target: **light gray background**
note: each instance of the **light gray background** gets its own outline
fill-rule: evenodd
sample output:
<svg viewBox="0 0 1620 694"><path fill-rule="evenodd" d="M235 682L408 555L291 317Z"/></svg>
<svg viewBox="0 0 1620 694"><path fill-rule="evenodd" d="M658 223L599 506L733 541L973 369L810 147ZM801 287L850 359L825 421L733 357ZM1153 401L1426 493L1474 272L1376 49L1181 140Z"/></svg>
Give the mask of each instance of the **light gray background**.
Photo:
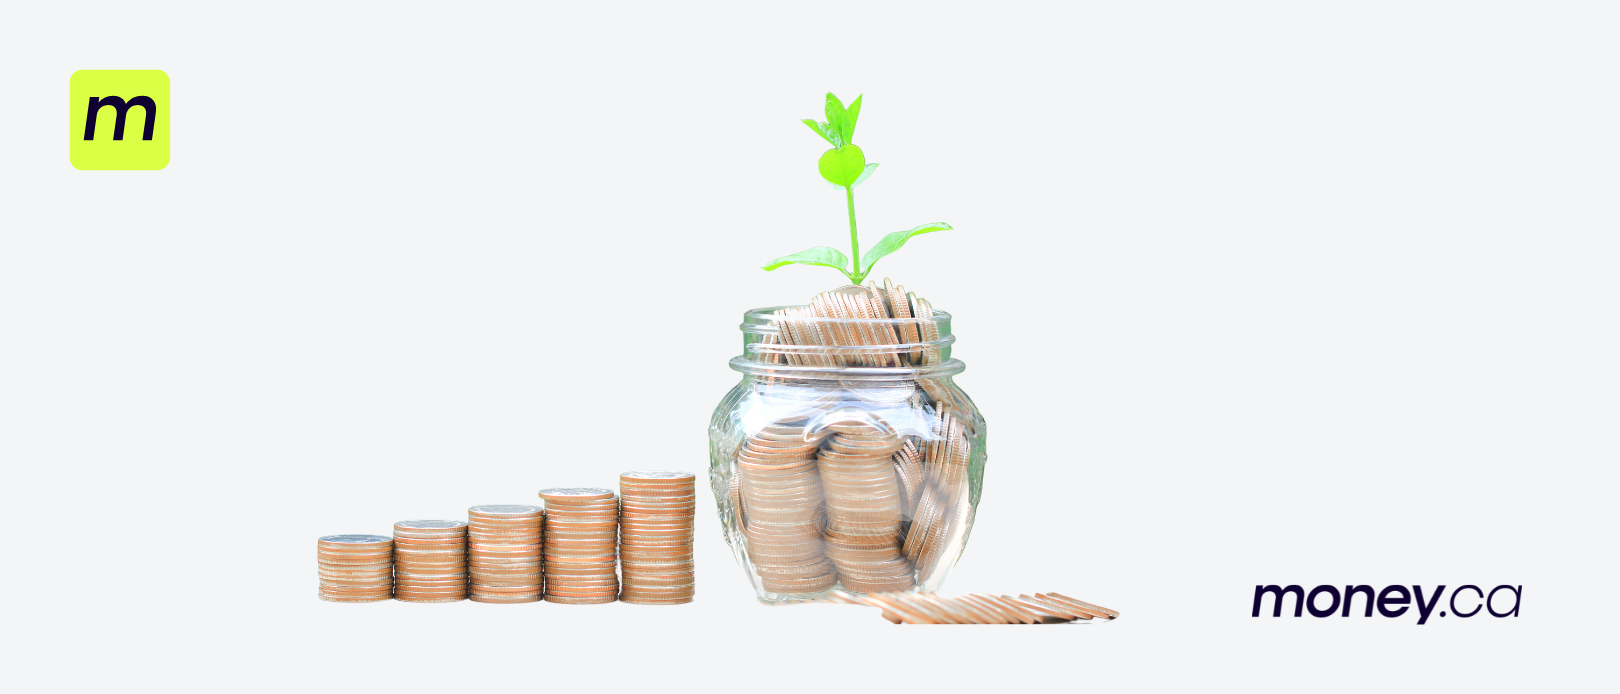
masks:
<svg viewBox="0 0 1620 694"><path fill-rule="evenodd" d="M1108 6L874 3L712 6L278 2L251 4L10 4L0 25L5 94L0 118L0 456L12 541L4 573L13 676L40 687L425 691L541 689L924 691L1025 687L1196 690L1612 688L1615 546L1616 394L1620 26L1610 3L1115 3ZM842 196L814 173L823 144L796 120L817 115L824 91L866 96L857 140L881 170L856 195L865 238L942 219L957 230L922 237L878 268L956 315L963 384L992 424L980 523L946 593L1057 590L1122 610L1115 624L1039 629L893 627L861 607L759 607L722 542L709 500L699 509L699 601L677 608L322 603L315 598L314 538L325 533L386 532L395 519L462 517L469 504L532 502L542 486L611 484L625 468L704 469L708 414L732 383L744 309L799 301L839 283L826 268L757 269L774 256L846 240ZM63 122L69 74L81 68L159 68L172 76L173 158L163 172L80 172L69 167ZM1250 619L1254 584L1523 584L1518 619Z"/></svg>

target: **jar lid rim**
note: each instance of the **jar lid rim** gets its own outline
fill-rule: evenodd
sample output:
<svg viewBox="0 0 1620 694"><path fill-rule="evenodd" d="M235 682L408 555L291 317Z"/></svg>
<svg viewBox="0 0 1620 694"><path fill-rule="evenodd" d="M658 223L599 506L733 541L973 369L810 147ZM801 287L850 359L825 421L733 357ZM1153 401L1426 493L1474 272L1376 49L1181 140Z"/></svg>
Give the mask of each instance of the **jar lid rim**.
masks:
<svg viewBox="0 0 1620 694"><path fill-rule="evenodd" d="M837 367L814 365L794 365L765 363L751 360L744 356L738 356L730 359L730 367L734 370L748 375L817 380L903 380L952 376L965 371L965 363L957 359L948 359L938 364L903 367L873 367L859 366Z"/></svg>

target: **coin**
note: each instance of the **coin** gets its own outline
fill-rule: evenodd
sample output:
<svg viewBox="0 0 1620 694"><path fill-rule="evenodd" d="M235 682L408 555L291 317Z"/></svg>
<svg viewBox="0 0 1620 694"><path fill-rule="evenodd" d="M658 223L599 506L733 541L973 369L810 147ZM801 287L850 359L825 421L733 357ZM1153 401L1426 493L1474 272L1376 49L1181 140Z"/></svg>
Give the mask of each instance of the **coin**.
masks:
<svg viewBox="0 0 1620 694"><path fill-rule="evenodd" d="M612 490L600 488L552 488L539 491L539 496L548 502L571 502L604 500L613 499L615 495Z"/></svg>
<svg viewBox="0 0 1620 694"><path fill-rule="evenodd" d="M562 604L603 604L617 601L616 596L610 596L590 598L573 598L557 596L548 593L543 597L546 602Z"/></svg>
<svg viewBox="0 0 1620 694"><path fill-rule="evenodd" d="M349 535L332 535L320 537L318 541L318 545L346 549L350 548L363 549L383 549L390 548L392 540L388 536L348 534Z"/></svg>
<svg viewBox="0 0 1620 694"><path fill-rule="evenodd" d="M501 519L538 517L542 514L542 507L530 505L478 505L468 508L469 515L475 517L485 517Z"/></svg>
<svg viewBox="0 0 1620 694"><path fill-rule="evenodd" d="M540 602L542 598L541 594L505 596L485 595L474 593L467 596L470 601L482 603L507 604Z"/></svg>

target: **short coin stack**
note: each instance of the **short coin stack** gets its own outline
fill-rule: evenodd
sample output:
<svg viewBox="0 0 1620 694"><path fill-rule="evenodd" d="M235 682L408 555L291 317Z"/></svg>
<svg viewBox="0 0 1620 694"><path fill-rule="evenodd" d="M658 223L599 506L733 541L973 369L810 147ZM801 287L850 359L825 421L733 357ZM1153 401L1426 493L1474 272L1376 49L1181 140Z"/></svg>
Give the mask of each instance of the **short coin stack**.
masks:
<svg viewBox="0 0 1620 694"><path fill-rule="evenodd" d="M541 599L543 581L541 552L543 511L541 507L529 505L481 505L469 508L468 545L468 568L471 580L470 599L476 602L493 603L513 603L536 602Z"/></svg>
<svg viewBox="0 0 1620 694"><path fill-rule="evenodd" d="M837 568L840 582L846 589L862 592L883 592L903 590L915 585L912 563L902 554L901 535L903 485L897 480L893 455L904 447L907 438L864 423L834 423L827 428L836 433L827 440L827 447L817 453L817 463L825 496L828 522L825 534L825 552Z"/></svg>
<svg viewBox="0 0 1620 694"><path fill-rule="evenodd" d="M766 591L782 594L816 593L832 587L839 577L826 555L821 529L825 520L822 482L817 468L816 453L828 430L808 434L806 425L785 422L765 427L746 441L736 456L740 479L737 500L748 545L748 554Z"/></svg>
<svg viewBox="0 0 1620 694"><path fill-rule="evenodd" d="M612 490L599 488L555 488L540 491L539 495L545 502L543 553L545 576L544 595L547 602L573 604L598 604L616 601L618 593L617 556L618 501Z"/></svg>
<svg viewBox="0 0 1620 694"><path fill-rule="evenodd" d="M372 602L386 600L392 596L393 582L393 544L389 537L373 535L332 535L318 538L318 569L320 582L319 597L323 600L338 602Z"/></svg>
<svg viewBox="0 0 1620 694"><path fill-rule="evenodd" d="M395 599L410 602L447 602L463 600L467 598L467 522L444 520L409 520L394 524L395 564Z"/></svg>
<svg viewBox="0 0 1620 694"><path fill-rule="evenodd" d="M620 541L619 552L623 574L620 601L636 604L676 604L692 602L695 594L693 547L696 496L695 476L691 472L625 472L620 475Z"/></svg>

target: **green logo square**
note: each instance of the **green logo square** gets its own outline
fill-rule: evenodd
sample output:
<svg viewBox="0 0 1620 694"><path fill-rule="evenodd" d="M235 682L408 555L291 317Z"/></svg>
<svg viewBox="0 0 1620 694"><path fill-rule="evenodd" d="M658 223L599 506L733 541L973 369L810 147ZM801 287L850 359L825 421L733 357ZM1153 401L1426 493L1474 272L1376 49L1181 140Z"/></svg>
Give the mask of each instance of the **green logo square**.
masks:
<svg viewBox="0 0 1620 694"><path fill-rule="evenodd" d="M169 130L170 82L168 75L160 70L79 70L70 77L69 129L71 165L80 170L156 170L165 168L170 161L170 134Z"/></svg>

